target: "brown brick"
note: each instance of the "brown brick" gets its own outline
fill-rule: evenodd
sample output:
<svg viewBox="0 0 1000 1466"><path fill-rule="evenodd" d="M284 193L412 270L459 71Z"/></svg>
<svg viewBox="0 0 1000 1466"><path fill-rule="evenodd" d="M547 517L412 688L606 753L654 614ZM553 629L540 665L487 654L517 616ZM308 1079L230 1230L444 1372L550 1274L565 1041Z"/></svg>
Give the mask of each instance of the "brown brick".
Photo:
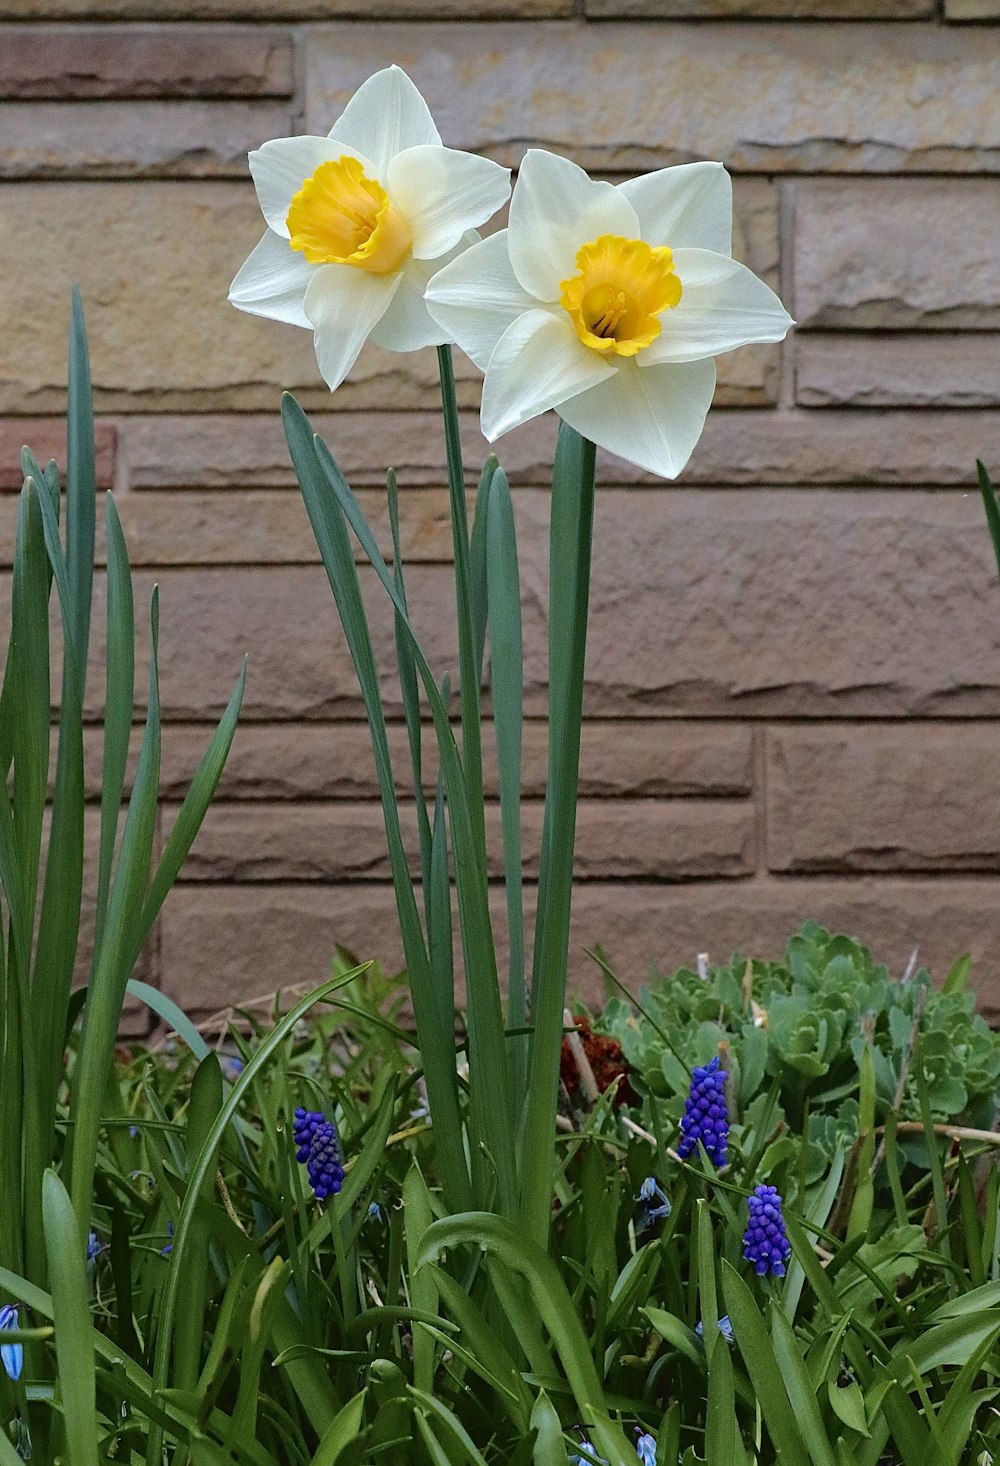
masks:
<svg viewBox="0 0 1000 1466"><path fill-rule="evenodd" d="M873 14L871 0L585 0L585 12L588 18L603 19L651 18L656 19L781 19L870 20ZM935 13L935 0L878 0L878 20L931 18Z"/></svg>
<svg viewBox="0 0 1000 1466"><path fill-rule="evenodd" d="M225 882L387 880L391 877L383 817L377 801L359 803L220 804L209 810L181 879ZM668 880L749 875L754 869L755 816L752 805L725 801L616 800L582 800L578 809L575 872L577 880L647 878ZM528 879L537 878L543 808L537 800L522 805L523 872ZM491 877L503 877L499 805L490 802L486 809ZM419 875L419 851L413 805L404 803L399 809L413 877ZM174 818L168 815L164 829L168 834Z"/></svg>
<svg viewBox="0 0 1000 1466"><path fill-rule="evenodd" d="M184 20L195 21L218 20L277 21L351 19L371 22L374 14L369 0L292 0L4 0L4 17L11 19L122 20ZM390 18L412 19L525 18L569 16L572 12L572 0L380 0L377 15L378 23Z"/></svg>
<svg viewBox="0 0 1000 1466"><path fill-rule="evenodd" d="M650 799L682 796L721 797L751 794L753 787L753 736L750 727L709 723L602 719L585 721L581 732L580 797ZM379 795L367 725L359 722L244 724L239 727L217 794L219 800L375 799ZM175 724L164 729L160 790L165 799L183 799L212 733L207 725ZM527 800L544 796L548 737L544 722L529 720L524 724L522 794ZM389 723L388 733L398 792L412 791L407 737L403 724ZM98 798L101 785L101 745L98 730L88 730L84 741L88 798ZM483 735L486 794L497 797L497 783L494 734L487 720ZM428 794L433 792L436 766L433 732L427 727L424 738L424 775ZM133 731L131 768L137 758L142 729Z"/></svg>
<svg viewBox="0 0 1000 1466"><path fill-rule="evenodd" d="M808 410L764 412L714 410L681 482L689 485L824 484L942 485L972 483L975 455L989 462L1000 462L1000 420L995 412L829 413ZM236 434L232 417L209 414L198 416L132 416L115 418L130 488L241 488L289 486L295 480L277 412L240 417ZM353 485L384 483L385 466L395 465L402 486L440 486L446 479L440 416L428 413L313 413L313 421ZM513 431L494 446L510 478L517 486L550 484L556 419L550 414ZM598 483L605 486L663 482L599 451ZM488 449L479 432L478 415L462 414L463 440L468 481L474 483Z"/></svg>
<svg viewBox="0 0 1000 1466"><path fill-rule="evenodd" d="M795 371L796 401L807 407L984 407L1000 405L1000 334L928 335L913 333L894 335L802 333L795 342Z"/></svg>
<svg viewBox="0 0 1000 1466"><path fill-rule="evenodd" d="M826 180L798 184L795 192L794 215L795 287L793 313L802 326L898 327L996 329L1000 324L1000 263L992 246L992 232L1000 210L1000 181L989 179L963 180L900 179L857 182Z"/></svg>
<svg viewBox="0 0 1000 1466"><path fill-rule="evenodd" d="M194 27L132 26L125 30L108 27L35 26L29 29L0 25L0 98L160 98L289 96L293 89L291 35L286 32L257 27Z"/></svg>
<svg viewBox="0 0 1000 1466"><path fill-rule="evenodd" d="M50 459L56 459L64 475L66 458L66 439L65 422L54 419L0 419L0 490L20 491L23 481L20 464L20 449L27 443L44 469ZM95 463L98 487L107 488L113 485L116 436L114 427L108 423L98 423L95 427ZM8 524L10 512L5 505L0 510ZM64 303L68 318L68 295Z"/></svg>
<svg viewBox="0 0 1000 1466"><path fill-rule="evenodd" d="M145 182L96 187L87 183L9 185L0 195L0 297L4 298L9 337L20 341L17 357L0 377L0 408L17 412L60 411L64 403L66 322L62 286L73 278L80 282L88 317L97 409L199 412L235 408L276 412L282 389L294 390L304 405L340 410L438 408L440 392L435 351L399 354L367 346L348 380L333 398L319 377L309 331L239 313L226 300L230 281L263 232L263 222L250 184ZM759 180L747 180L737 192L736 252L776 285L778 248L774 189ZM756 345L720 358L719 403L736 406L763 405L775 400L778 349ZM461 403L478 411L482 376L461 353L455 354ZM173 128L152 143L172 150L177 139ZM123 158L133 157L132 124L122 138ZM236 153L237 173L246 177L245 139ZM184 166L197 171L201 154L191 154ZM110 104L93 104L91 114L105 116ZM33 123L29 145L38 144Z"/></svg>
<svg viewBox="0 0 1000 1466"><path fill-rule="evenodd" d="M957 21L981 21L1000 20L1000 0L944 0L944 15L946 20Z"/></svg>
<svg viewBox="0 0 1000 1466"><path fill-rule="evenodd" d="M1000 1008L1000 930L991 916L1000 901L998 880L908 878L827 880L761 878L749 881L681 885L588 883L575 892L570 947L570 988L595 1002L604 995L604 980L583 949L600 943L618 976L635 992L648 979L651 961L664 974L694 962L697 952L708 951L712 960L727 960L734 951L777 958L807 917L867 942L896 976L901 975L914 948L941 980L959 952L971 951L982 1003L989 1012ZM403 964L391 886L383 884L344 885L190 886L174 891L164 917L162 939L163 986L188 1009L205 1011L272 992L277 984L318 983L329 975L329 961L338 942L365 959L378 956L391 971ZM503 963L503 895L495 888L491 905Z"/></svg>
<svg viewBox="0 0 1000 1466"><path fill-rule="evenodd" d="M246 153L266 140L292 132L291 114L285 103L232 101L42 102L4 103L4 129L0 145L0 179L58 179L70 176L99 179L192 178L215 176L246 178ZM136 259L143 259L143 250L136 250L137 235L128 239ZM68 243L70 218L65 217L62 228ZM104 261L104 282L109 279L109 261ZM6 199L3 208L13 207L13 199Z"/></svg>
<svg viewBox="0 0 1000 1466"><path fill-rule="evenodd" d="M897 24L849 26L768 23L739 25L666 22L651 25L421 26L319 27L307 35L307 126L325 130L363 78L392 59L405 66L424 92L449 145L487 153L507 163L518 163L526 142L567 152L587 168L634 170L705 157L721 157L736 172L824 171L880 172L988 170L997 167L1000 38L992 32L943 31L932 25L900 29Z"/></svg>
<svg viewBox="0 0 1000 1466"><path fill-rule="evenodd" d="M585 707L590 717L1000 716L1000 631L988 612L998 596L995 567L978 495L775 491L598 496ZM219 715L245 652L251 653L245 717L263 721L357 717L359 698L326 579L319 567L165 570L160 574L162 697L168 716L182 721ZM545 714L546 495L516 495L522 562L526 712L531 718ZM415 564L407 580L412 616L437 677L456 670L450 567ZM390 603L370 570L360 573L388 711L400 712ZM137 619L143 646L151 575L137 575ZM99 651L102 591L95 602L95 637Z"/></svg>
<svg viewBox="0 0 1000 1466"><path fill-rule="evenodd" d="M921 871L1000 870L1000 783L996 776L1000 731L996 725L917 725L901 727L879 725L776 728L768 731L768 864L772 870L802 873L817 871Z"/></svg>

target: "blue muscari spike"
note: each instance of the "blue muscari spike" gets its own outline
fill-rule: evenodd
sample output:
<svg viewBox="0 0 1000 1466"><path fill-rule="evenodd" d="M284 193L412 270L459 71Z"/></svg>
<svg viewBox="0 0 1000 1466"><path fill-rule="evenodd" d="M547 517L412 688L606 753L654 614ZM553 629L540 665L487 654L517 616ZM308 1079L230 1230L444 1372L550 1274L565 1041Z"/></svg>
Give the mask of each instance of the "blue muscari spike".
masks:
<svg viewBox="0 0 1000 1466"><path fill-rule="evenodd" d="M695 1068L692 1073L691 1085L681 1121L681 1140L678 1146L678 1154L683 1160L696 1150L700 1140L715 1167L722 1168L726 1163L729 1127L725 1093L726 1071L721 1069L719 1057L715 1056L709 1065Z"/></svg>
<svg viewBox="0 0 1000 1466"><path fill-rule="evenodd" d="M23 1366L23 1346L19 1343L0 1344L0 1362L11 1381L17 1381L20 1377ZM0 1331L15 1330L19 1327L19 1314L17 1306L5 1305L0 1309Z"/></svg>
<svg viewBox="0 0 1000 1466"><path fill-rule="evenodd" d="M296 1157L299 1162L306 1164L309 1182L318 1200L322 1200L340 1191L345 1176L336 1125L331 1121L326 1120L322 1112L307 1111L301 1106L294 1111L293 1135L296 1148Z"/></svg>
<svg viewBox="0 0 1000 1466"><path fill-rule="evenodd" d="M744 1239L743 1257L753 1264L758 1275L772 1274L778 1277L785 1276L785 1264L790 1256L791 1250L787 1238L782 1212L782 1199L775 1186L760 1184L748 1199L749 1217Z"/></svg>

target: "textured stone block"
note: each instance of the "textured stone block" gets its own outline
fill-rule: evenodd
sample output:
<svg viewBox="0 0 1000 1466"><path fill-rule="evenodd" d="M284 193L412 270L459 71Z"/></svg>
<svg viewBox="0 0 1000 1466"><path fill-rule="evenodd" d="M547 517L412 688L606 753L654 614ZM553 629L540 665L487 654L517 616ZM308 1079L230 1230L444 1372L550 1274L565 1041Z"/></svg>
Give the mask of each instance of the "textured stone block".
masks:
<svg viewBox="0 0 1000 1466"><path fill-rule="evenodd" d="M361 803L218 804L209 810L181 878L226 882L388 880L391 875L381 807L371 800ZM581 801L578 812L575 870L577 880L647 878L670 880L749 875L755 864L755 814L752 804L727 801L668 801L622 799ZM522 805L523 873L537 879L543 808L537 799ZM499 805L490 802L486 811L491 878L503 878L503 860ZM420 875L419 849L413 805L404 803L399 809L413 877ZM164 828L167 835L174 819L168 815Z"/></svg>
<svg viewBox="0 0 1000 1466"><path fill-rule="evenodd" d="M291 35L287 32L257 27L227 27L131 26L126 29L107 27L34 26L29 29L0 25L0 97L28 99L33 98L249 97L290 95L293 88Z"/></svg>
<svg viewBox="0 0 1000 1466"><path fill-rule="evenodd" d="M588 18L595 19L780 19L871 20L873 12L870 0L585 0L584 9ZM935 13L935 0L878 0L878 20L931 18Z"/></svg>
<svg viewBox="0 0 1000 1466"><path fill-rule="evenodd" d="M585 883L575 891L570 942L570 990L594 1002L604 996L604 979L582 949L600 943L619 978L635 992L648 978L651 961L664 974L694 962L698 952L707 950L712 960L726 960L735 951L776 958L807 917L867 942L898 977L915 949L941 980L959 952L970 951L974 960L973 978L987 1012L1000 1010L1000 930L991 916L1000 902L1000 880L908 878L837 881L761 878L748 881L685 885ZM362 959L377 956L393 971L403 964L391 886L356 882L337 886L186 886L174 892L164 914L161 933L162 986L189 1009L206 1011L270 993L278 983L323 981L336 944L343 944ZM503 963L503 896L495 887L491 906Z"/></svg>
<svg viewBox="0 0 1000 1466"><path fill-rule="evenodd" d="M246 153L270 138L284 136L293 130L290 110L285 103L236 101L144 102L5 102L3 131L0 135L0 179L54 179L68 176L115 179L222 176L246 178ZM104 262L105 282L109 277L108 262ZM128 241L134 250L136 235ZM5 211L13 200L4 201Z"/></svg>
<svg viewBox="0 0 1000 1466"><path fill-rule="evenodd" d="M1000 20L1000 0L944 0L944 15L946 20L959 21L981 21Z"/></svg>
<svg viewBox="0 0 1000 1466"><path fill-rule="evenodd" d="M802 333L795 342L795 401L806 407L987 407L1000 405L1000 334L932 335L913 333L894 335Z"/></svg>
<svg viewBox="0 0 1000 1466"><path fill-rule="evenodd" d="M4 17L11 19L123 20L186 20L193 21L216 20L278 21L347 19L373 21L371 0L291 0L5 0ZM376 15L378 24L387 19L424 19L513 18L560 17L572 14L573 0L380 0Z"/></svg>
<svg viewBox="0 0 1000 1466"><path fill-rule="evenodd" d="M684 485L825 484L943 485L973 483L973 457L1000 463L1000 419L995 412L849 412L834 414L810 410L765 412L716 410L709 414L704 433L680 481ZM294 478L278 415L241 416L236 434L232 418L215 414L128 416L115 419L130 488L240 488L289 486ZM313 413L313 421L353 485L384 484L385 466L395 465L402 486L440 486L446 479L440 416L428 413ZM494 446L515 485L549 485L556 423L551 413L511 432ZM603 486L663 483L599 450L598 483ZM474 484L488 449L479 432L478 414L462 414L463 443L468 480Z"/></svg>
<svg viewBox="0 0 1000 1466"><path fill-rule="evenodd" d="M54 458L64 475L66 459L66 434L64 421L53 419L0 419L0 490L20 491L23 481L20 465L20 449L27 443L43 468ZM116 437L114 426L107 423L96 423L95 428L95 463L98 487L105 488L113 486ZM8 509L4 506L0 509L6 523L10 522ZM64 314L68 317L68 297L64 301Z"/></svg>
<svg viewBox="0 0 1000 1466"><path fill-rule="evenodd" d="M448 143L516 164L528 142L571 154L585 168L636 170L699 158L722 158L734 171L967 171L997 169L1000 84L1000 36L918 25L901 32L897 24L850 26L768 23L740 25L665 22L659 25L417 26L319 27L307 35L307 123L310 130L326 129L364 77L393 59L407 68L425 94Z"/></svg>
<svg viewBox="0 0 1000 1466"><path fill-rule="evenodd" d="M864 725L771 729L767 733L768 863L772 870L802 873L817 871L1000 870L1000 780L996 777L1000 731L996 725L898 726Z"/></svg>
<svg viewBox="0 0 1000 1466"><path fill-rule="evenodd" d="M685 721L600 719L585 721L582 728L579 789L582 798L654 799L681 796L721 797L751 794L753 787L753 735L750 727ZM378 799L378 790L367 724L348 722L318 724L286 723L240 725L218 791L218 800ZM211 730L207 725L172 725L164 731L161 776L163 798L179 800L185 795L207 745ZM526 799L543 797L546 777L547 736L545 723L531 720L524 723L522 793ZM389 723L388 734L398 793L406 795L412 788L406 730L401 723ZM96 732L84 740L88 797L98 798L101 785L101 744ZM498 795L494 734L487 721L483 738L485 789L490 798ZM424 738L424 774L427 794L433 793L436 768L433 732L427 727ZM129 776L138 756L141 729L134 729Z"/></svg>
<svg viewBox="0 0 1000 1466"><path fill-rule="evenodd" d="M263 232L262 219L250 184L143 182L96 187L85 183L11 185L0 191L0 297L4 300L7 330L20 346L0 375L0 411L60 411L65 397L65 326L64 289L72 278L80 283L87 309L96 401L99 410L259 410L276 414L282 389L294 390L305 406L340 410L438 408L440 395L435 351L399 354L367 346L350 377L333 398L319 376L309 331L240 313L226 302L230 281ZM778 256L775 190L757 179L737 189L736 253L776 285ZM736 406L761 405L775 400L778 348L755 346L720 358L718 402ZM461 403L478 411L482 377L460 352L455 355ZM131 116L131 104L95 104L88 115L104 116L114 106ZM121 138L124 159L134 154L134 122ZM174 149L179 138L175 125L154 145ZM246 176L245 139L234 154L237 173ZM210 104L222 115L245 104ZM200 154L191 154L183 166L197 172ZM182 119L188 104L174 104L171 113ZM29 120L47 108L25 107ZM32 124L31 147L42 146Z"/></svg>
<svg viewBox="0 0 1000 1466"><path fill-rule="evenodd" d="M961 328L983 330L1000 327L1000 261L992 244L996 220L1000 215L1000 179L856 181L827 180L798 184L794 197L794 314L800 326Z"/></svg>
<svg viewBox="0 0 1000 1466"><path fill-rule="evenodd" d="M588 716L801 717L1000 717L1000 625L990 611L996 600L996 570L978 495L772 491L598 495L585 706ZM251 656L245 711L247 721L314 720L359 716L359 696L325 577L319 567L163 570L160 581L162 699L168 718L198 721L221 713L245 652ZM522 565L526 708L529 718L545 714L547 578L546 493L516 495ZM450 610L453 576L447 566L413 565L407 581L413 620L437 677L457 669ZM360 572L387 709L396 716L400 710L390 602L370 571ZM144 649L151 574L137 575L137 620ZM101 646L101 590L95 600L95 644ZM101 693L96 677L88 685L92 701ZM10 588L4 579L0 623Z"/></svg>

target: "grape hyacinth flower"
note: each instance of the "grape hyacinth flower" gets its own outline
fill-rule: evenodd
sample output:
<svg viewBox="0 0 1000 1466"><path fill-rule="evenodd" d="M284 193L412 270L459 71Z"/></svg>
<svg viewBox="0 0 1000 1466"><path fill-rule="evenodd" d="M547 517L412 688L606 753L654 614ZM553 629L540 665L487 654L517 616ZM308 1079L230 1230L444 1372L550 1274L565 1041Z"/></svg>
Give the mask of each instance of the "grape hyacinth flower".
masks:
<svg viewBox="0 0 1000 1466"><path fill-rule="evenodd" d="M724 1088L727 1075L717 1055L708 1066L694 1068L691 1085L681 1122L682 1137L678 1147L678 1155L685 1160L695 1150L700 1140L716 1169L726 1165L729 1126Z"/></svg>
<svg viewBox="0 0 1000 1466"><path fill-rule="evenodd" d="M640 1231L650 1227L654 1222L668 1218L672 1209L669 1199L653 1176L647 1176L641 1184L639 1194L635 1199L639 1204L637 1211Z"/></svg>
<svg viewBox="0 0 1000 1466"><path fill-rule="evenodd" d="M307 1111L300 1107L295 1110L293 1131L297 1161L306 1164L310 1184L318 1200L324 1200L330 1195L340 1191L345 1175L336 1127L332 1121L326 1120L322 1112Z"/></svg>
<svg viewBox="0 0 1000 1466"><path fill-rule="evenodd" d="M23 1346L19 1343L0 1344L0 1361L9 1378L16 1382L20 1377L23 1366ZM19 1329L19 1316L18 1307L11 1305L4 1305L0 1310L0 1332Z"/></svg>
<svg viewBox="0 0 1000 1466"><path fill-rule="evenodd" d="M718 1319L717 1326L727 1343L733 1343L734 1339L734 1335L730 1319L728 1315L724 1315ZM695 1331L698 1336L703 1338L704 1334L704 1330L703 1321L699 1320L696 1326Z"/></svg>
<svg viewBox="0 0 1000 1466"><path fill-rule="evenodd" d="M785 1264L791 1254L782 1214L782 1200L775 1186L757 1185L748 1200L749 1219L744 1238L743 1257L753 1264L758 1275L772 1274L777 1277L785 1276Z"/></svg>
<svg viewBox="0 0 1000 1466"><path fill-rule="evenodd" d="M656 1454L657 1446L655 1437L650 1434L641 1432L637 1429L637 1436L636 1451L641 1466L656 1466Z"/></svg>

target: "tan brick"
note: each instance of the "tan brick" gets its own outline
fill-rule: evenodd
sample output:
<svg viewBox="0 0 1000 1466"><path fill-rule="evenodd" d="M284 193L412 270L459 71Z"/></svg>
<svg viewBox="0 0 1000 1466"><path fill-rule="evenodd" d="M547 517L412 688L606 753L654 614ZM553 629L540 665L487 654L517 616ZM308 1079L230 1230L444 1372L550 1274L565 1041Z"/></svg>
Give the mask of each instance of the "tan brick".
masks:
<svg viewBox="0 0 1000 1466"><path fill-rule="evenodd" d="M992 32L943 31L932 25L901 29L895 24L836 27L826 24L664 22L650 25L422 26L319 27L307 35L307 124L310 130L327 127L365 76L392 59L405 66L424 92L449 145L485 152L507 163L518 163L526 142L569 152L584 167L631 170L705 157L720 157L735 171L970 171L997 167L997 99L1000 94L1000 39Z"/></svg>
<svg viewBox="0 0 1000 1466"><path fill-rule="evenodd" d="M858 182L827 180L798 184L794 202L794 312L800 326L898 327L996 329L1000 323L1000 263L992 246L992 234L1000 209L1000 180L898 179Z"/></svg>
<svg viewBox="0 0 1000 1466"><path fill-rule="evenodd" d="M974 457L1000 462L1000 420L995 412L861 412L833 414L808 410L764 412L714 410L681 482L688 485L825 484L945 485L973 483ZM295 481L277 413L241 416L238 434L227 416L128 416L115 419L130 488L238 488L288 486ZM403 486L440 486L446 479L440 417L431 413L314 413L313 421L353 485L384 483L385 466L395 465ZM512 482L518 485L549 485L556 423L551 414L520 427L494 445ZM605 486L663 482L602 452L598 453L598 483ZM462 414L463 441L468 480L474 483L488 449L479 432L478 415Z"/></svg>
<svg viewBox="0 0 1000 1466"><path fill-rule="evenodd" d="M988 614L1000 591L978 495L771 491L598 496L585 707L590 717L1000 716L1000 624ZM221 712L245 652L251 653L245 717L263 721L357 717L360 703L328 586L320 567L236 568L160 572L162 697L168 717L198 721ZM516 495L522 562L526 712L531 718L545 714L546 494ZM449 566L412 566L407 585L413 619L437 677L456 669ZM400 712L390 602L370 571L360 572L388 711ZM144 647L151 574L137 574L137 619ZM100 650L103 591L95 602L95 653ZM95 675L88 695L100 695Z"/></svg>
<svg viewBox="0 0 1000 1466"><path fill-rule="evenodd" d="M682 796L722 797L751 794L753 787L753 736L750 727L709 723L602 719L585 721L581 732L580 797L649 799ZM239 727L217 794L218 800L376 799L378 790L367 724L357 722L244 724ZM207 725L172 725L164 729L160 789L165 799L183 799L212 733ZM524 723L522 793L527 800L545 795L547 736L545 723L531 720ZM388 734L398 792L412 791L407 735L403 724L389 723ZM97 729L89 730L84 741L88 798L98 798L101 786L101 743ZM487 720L483 735L486 794L494 798L498 794L494 734ZM436 767L433 730L424 731L424 774L427 793L433 792ZM130 771L138 755L141 728L133 731Z"/></svg>
<svg viewBox="0 0 1000 1466"><path fill-rule="evenodd" d="M4 0L4 19L127 20L220 20L274 21L350 19L373 21L371 0ZM525 18L569 16L573 10L572 0L379 0L377 16L379 22L390 18L409 19Z"/></svg>
<svg viewBox="0 0 1000 1466"><path fill-rule="evenodd" d="M170 101L4 103L4 128L0 144L0 179L57 179L70 176L100 179L126 179L221 176L245 178L247 152L270 138L292 132L291 114L285 103L232 101ZM140 237L134 234L127 240L136 259L143 259L143 251L135 248ZM110 277L108 260L104 260L105 283ZM67 217L61 230L69 237ZM4 209L12 207L13 199L6 199Z"/></svg>
<svg viewBox="0 0 1000 1466"><path fill-rule="evenodd" d="M1000 866L1000 785L996 777L1000 730L994 725L920 725L901 727L879 725L776 728L768 731L768 864L772 870L804 873L815 871L999 870Z"/></svg>
<svg viewBox="0 0 1000 1466"><path fill-rule="evenodd" d="M0 373L0 412L61 411L65 392L65 314L63 288L73 278L80 282L87 311L97 410L210 411L233 408L276 412L282 389L294 390L304 405L341 410L438 408L440 392L435 351L399 354L367 346L348 380L333 398L319 377L309 331L240 313L226 302L230 281L263 232L263 222L250 184L147 182L98 187L85 183L10 185L0 192L0 296L5 302L8 340L18 340L18 351ZM751 179L738 190L736 253L777 285L777 223L773 188ZM778 349L754 346L721 358L718 403L735 406L763 405L775 400ZM478 410L482 376L460 352L455 355L461 404ZM121 141L126 160L132 156L135 118ZM236 156L240 176L246 175L245 139ZM178 135L170 128L160 140L173 149ZM94 104L90 112L104 116L112 104ZM39 143L32 123L30 145ZM189 159L195 172L200 154Z"/></svg>
<svg viewBox="0 0 1000 1466"><path fill-rule="evenodd" d="M797 402L806 407L984 407L1000 405L1000 335L980 333L973 335L906 335L802 334L795 341L795 386Z"/></svg>
<svg viewBox="0 0 1000 1466"><path fill-rule="evenodd" d="M133 567L174 565L309 564L320 562L315 539L299 496L286 492L185 493L150 491L138 495L120 494L117 505ZM420 490L407 493L400 499L400 530L408 561L435 563L452 559L452 534L447 490ZM391 559L391 536L384 490L360 490L359 499L387 559ZM12 565L19 502L12 496L0 500L0 567ZM98 516L96 551L98 563L104 565L105 552L103 514ZM356 555L363 559L363 552L355 545Z"/></svg>
<svg viewBox="0 0 1000 1466"><path fill-rule="evenodd" d="M944 0L944 15L946 20L959 21L987 21L1000 19L1000 0Z"/></svg>
<svg viewBox="0 0 1000 1466"><path fill-rule="evenodd" d="M588 18L603 19L782 19L871 20L873 12L871 0L585 0L585 12ZM931 18L935 13L935 0L878 0L878 20Z"/></svg>
<svg viewBox="0 0 1000 1466"><path fill-rule="evenodd" d="M0 25L0 97L23 98L257 97L290 95L293 87L291 35L287 32L259 28L130 26L126 31L109 27L34 26L29 29Z"/></svg>
<svg viewBox="0 0 1000 1466"><path fill-rule="evenodd" d="M850 879L833 882L765 877L748 881L683 885L584 883L575 891L570 946L570 988L594 1002L604 997L604 980L583 949L600 943L618 976L635 992L648 979L651 961L664 974L693 963L698 951L708 951L712 960L727 960L734 951L776 958L807 917L867 942L896 976L902 973L914 948L941 980L959 952L970 951L983 1006L991 1012L1000 1008L1000 930L991 916L1000 901L1000 880L906 878ZM364 959L378 956L391 971L403 965L391 886L361 883L348 885L188 886L174 892L164 917L161 944L164 988L189 1009L204 1011L270 993L278 985L321 981L327 976L335 944L342 944ZM495 887L491 904L503 964L503 896Z"/></svg>
<svg viewBox="0 0 1000 1466"><path fill-rule="evenodd" d="M181 878L224 882L386 880L391 876L382 810L375 801L359 803L220 804L209 810ZM675 879L750 875L755 863L755 815L752 805L727 801L660 801L617 798L613 800L582 800L578 809L575 873L578 880L644 878ZM531 801L522 805L523 870L526 878L537 878L543 809L541 802ZM503 877L499 805L490 802L486 809L491 877ZM419 850L413 805L404 802L399 809L413 877L419 875ZM168 834L174 818L168 814L164 829Z"/></svg>
<svg viewBox="0 0 1000 1466"><path fill-rule="evenodd" d="M31 448L43 469L51 459L56 459L64 476L66 460L66 422L53 419L0 419L0 491L20 491L23 481L20 463L20 449L25 444ZM98 488L112 487L114 477L116 434L113 425L99 422L95 427L95 465ZM2 504L0 510L9 521L9 508ZM68 317L68 294L63 303Z"/></svg>

